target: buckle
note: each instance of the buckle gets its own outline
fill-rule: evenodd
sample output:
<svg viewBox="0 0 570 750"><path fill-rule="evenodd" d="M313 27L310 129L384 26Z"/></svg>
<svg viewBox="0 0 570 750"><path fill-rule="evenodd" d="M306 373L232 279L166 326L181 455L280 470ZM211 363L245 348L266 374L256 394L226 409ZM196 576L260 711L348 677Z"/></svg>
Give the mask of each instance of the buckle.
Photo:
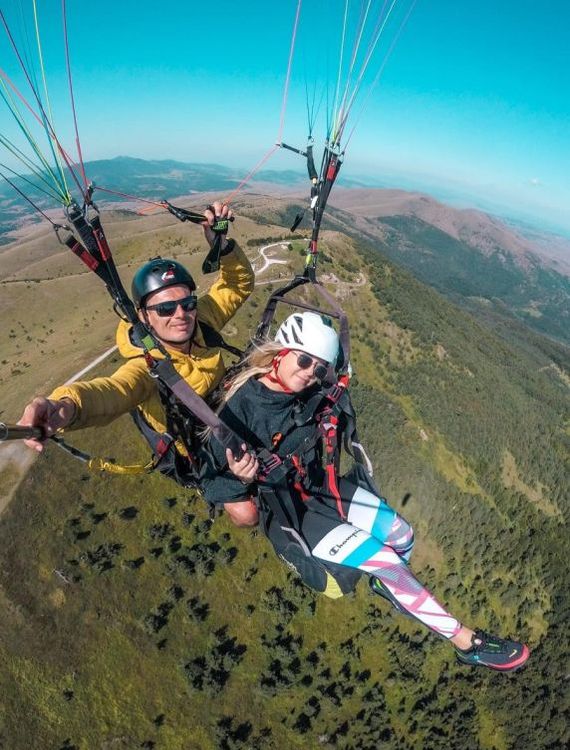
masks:
<svg viewBox="0 0 570 750"><path fill-rule="evenodd" d="M329 391L326 395L326 398L331 401L336 402L341 396L344 389L342 385L341 387L337 382Z"/></svg>
<svg viewBox="0 0 570 750"><path fill-rule="evenodd" d="M283 462L281 458L275 454L269 454L269 457L259 457L262 464L261 469L258 475L261 478L267 478L271 472L280 466Z"/></svg>

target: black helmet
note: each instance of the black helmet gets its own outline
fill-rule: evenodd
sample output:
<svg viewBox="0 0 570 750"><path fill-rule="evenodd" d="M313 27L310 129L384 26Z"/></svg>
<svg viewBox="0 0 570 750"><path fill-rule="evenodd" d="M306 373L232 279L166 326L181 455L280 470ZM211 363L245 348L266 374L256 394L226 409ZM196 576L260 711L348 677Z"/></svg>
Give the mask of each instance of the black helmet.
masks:
<svg viewBox="0 0 570 750"><path fill-rule="evenodd" d="M180 284L186 285L191 291L195 290L196 286L191 274L177 261L158 256L151 259L137 270L132 281L131 291L133 300L138 309L142 306L146 297L157 290Z"/></svg>

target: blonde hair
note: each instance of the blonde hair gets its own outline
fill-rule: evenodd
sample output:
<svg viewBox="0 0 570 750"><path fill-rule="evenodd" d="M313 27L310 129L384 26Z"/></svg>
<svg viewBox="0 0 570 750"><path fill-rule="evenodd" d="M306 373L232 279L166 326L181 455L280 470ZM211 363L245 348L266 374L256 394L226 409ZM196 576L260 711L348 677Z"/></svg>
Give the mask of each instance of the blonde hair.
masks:
<svg viewBox="0 0 570 750"><path fill-rule="evenodd" d="M282 343L273 341L267 341L260 344L253 343L253 349L244 361L244 367L232 378L224 384L224 391L220 407L221 408L250 378L267 374L273 369L273 361L277 354L282 351L284 347Z"/></svg>
<svg viewBox="0 0 570 750"><path fill-rule="evenodd" d="M271 341L267 341L260 344L253 342L253 348L249 355L243 360L242 367L233 377L223 382L221 393L213 407L218 414L225 405L250 378L264 375L272 371L274 357L285 348L282 343ZM211 428L207 427L199 432L199 437L203 440L208 439L211 434Z"/></svg>

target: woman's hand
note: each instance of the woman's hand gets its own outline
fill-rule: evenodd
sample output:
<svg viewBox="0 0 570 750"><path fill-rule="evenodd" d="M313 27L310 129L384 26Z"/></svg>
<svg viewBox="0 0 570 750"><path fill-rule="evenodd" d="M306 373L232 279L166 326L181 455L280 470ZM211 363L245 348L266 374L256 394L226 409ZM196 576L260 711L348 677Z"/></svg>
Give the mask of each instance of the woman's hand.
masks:
<svg viewBox="0 0 570 750"><path fill-rule="evenodd" d="M240 480L244 483L248 484L254 481L259 469L259 463L257 457L253 453L246 451L246 445L243 443L242 448L244 452L240 460L236 460L230 448L226 449L226 455L230 471Z"/></svg>

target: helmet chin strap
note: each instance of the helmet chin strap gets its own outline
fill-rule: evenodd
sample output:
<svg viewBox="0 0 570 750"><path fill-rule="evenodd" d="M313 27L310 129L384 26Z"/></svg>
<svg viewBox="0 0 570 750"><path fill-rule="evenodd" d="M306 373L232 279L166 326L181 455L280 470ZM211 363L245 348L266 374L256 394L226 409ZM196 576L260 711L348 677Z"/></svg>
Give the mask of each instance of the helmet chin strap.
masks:
<svg viewBox="0 0 570 750"><path fill-rule="evenodd" d="M284 348L272 359L272 371L266 374L265 376L268 380L277 384L282 388L285 393L290 394L295 392L287 386L279 376L278 371L281 362L284 356L292 350Z"/></svg>

